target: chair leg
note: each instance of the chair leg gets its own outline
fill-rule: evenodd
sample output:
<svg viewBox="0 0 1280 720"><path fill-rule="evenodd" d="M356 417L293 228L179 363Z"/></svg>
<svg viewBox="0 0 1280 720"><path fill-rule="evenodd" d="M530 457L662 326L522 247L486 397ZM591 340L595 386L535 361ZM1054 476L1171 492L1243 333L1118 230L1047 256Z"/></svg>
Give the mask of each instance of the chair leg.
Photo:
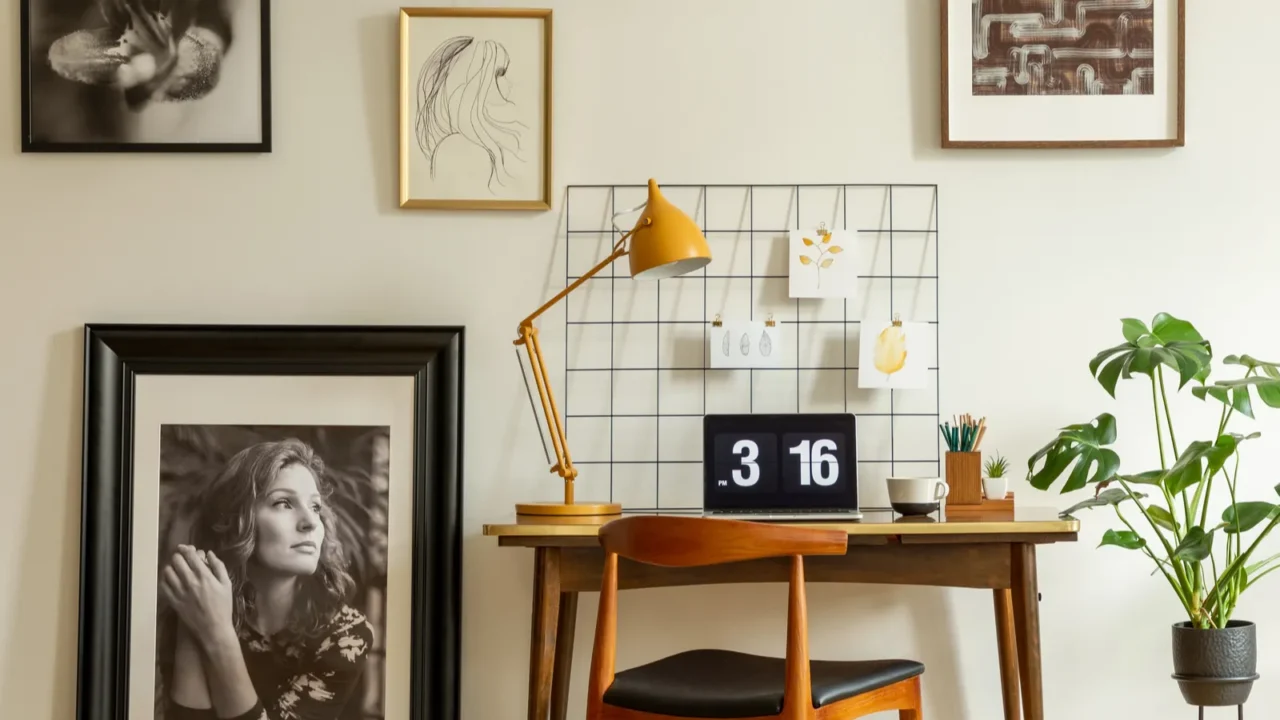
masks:
<svg viewBox="0 0 1280 720"><path fill-rule="evenodd" d="M909 694L909 698L911 702L911 708L899 710L899 720L923 720L922 707L922 697L920 677L916 677L910 681Z"/></svg>

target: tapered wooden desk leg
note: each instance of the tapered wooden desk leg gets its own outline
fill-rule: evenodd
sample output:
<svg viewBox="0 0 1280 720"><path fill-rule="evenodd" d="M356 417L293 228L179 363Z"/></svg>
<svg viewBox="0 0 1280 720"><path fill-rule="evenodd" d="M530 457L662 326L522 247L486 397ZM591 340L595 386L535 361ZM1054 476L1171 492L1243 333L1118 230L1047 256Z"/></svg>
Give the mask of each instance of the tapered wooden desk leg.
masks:
<svg viewBox="0 0 1280 720"><path fill-rule="evenodd" d="M560 597L557 637L555 646L554 665L551 698L551 720L566 720L567 716L568 702L575 637L578 600L578 592L561 592Z"/></svg>
<svg viewBox="0 0 1280 720"><path fill-rule="evenodd" d="M1044 720L1039 618L1038 608L1039 600L1035 551L1035 545L1019 543L1012 545L1012 590L1017 643L1018 665L1021 681L1022 698L1026 720Z"/></svg>
<svg viewBox="0 0 1280 720"><path fill-rule="evenodd" d="M1021 716L1019 688L1019 673L1017 655L1017 643L1013 607L1013 595L1009 589L997 589L993 591L1000 674L1005 720L1018 720Z"/></svg>
<svg viewBox="0 0 1280 720"><path fill-rule="evenodd" d="M560 596L560 548L535 548L535 567L531 631L531 646L529 670L528 720L548 720L551 700L554 662L556 646Z"/></svg>

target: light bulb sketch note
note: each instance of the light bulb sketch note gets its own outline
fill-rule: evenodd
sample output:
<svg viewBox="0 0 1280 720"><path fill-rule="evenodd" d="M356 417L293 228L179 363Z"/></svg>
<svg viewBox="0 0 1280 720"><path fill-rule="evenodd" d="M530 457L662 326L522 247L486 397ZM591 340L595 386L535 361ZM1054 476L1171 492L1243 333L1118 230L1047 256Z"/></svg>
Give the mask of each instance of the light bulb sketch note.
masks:
<svg viewBox="0 0 1280 720"><path fill-rule="evenodd" d="M414 9L402 13L401 144L401 206L468 208L531 206L547 199L550 62L550 11Z"/></svg>
<svg viewBox="0 0 1280 720"><path fill-rule="evenodd" d="M830 230L824 224L815 228L791 231L789 245L789 296L795 298L851 298L857 290L858 271L853 234L842 230Z"/></svg>

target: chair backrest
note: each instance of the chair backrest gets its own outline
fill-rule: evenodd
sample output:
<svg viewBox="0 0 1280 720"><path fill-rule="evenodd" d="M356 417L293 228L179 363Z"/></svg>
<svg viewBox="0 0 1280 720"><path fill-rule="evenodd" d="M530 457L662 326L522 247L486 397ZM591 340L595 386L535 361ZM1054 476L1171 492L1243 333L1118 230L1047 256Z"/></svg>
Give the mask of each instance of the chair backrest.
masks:
<svg viewBox="0 0 1280 720"><path fill-rule="evenodd" d="M816 716L812 707L803 563L804 555L844 555L847 551L848 536L845 531L780 524L677 516L635 516L607 522L598 533L605 557L588 689L588 719L607 717L602 699L615 678L617 604L619 557L647 564L674 567L690 567L783 556L791 557L787 629L786 682L783 716L784 720L811 720Z"/></svg>
<svg viewBox="0 0 1280 720"><path fill-rule="evenodd" d="M847 551L847 533L839 530L813 528L791 525L694 517L662 516L635 516L609 522L599 532L600 541L606 552L647 564L677 567L689 567L781 556L822 555L844 555Z"/></svg>

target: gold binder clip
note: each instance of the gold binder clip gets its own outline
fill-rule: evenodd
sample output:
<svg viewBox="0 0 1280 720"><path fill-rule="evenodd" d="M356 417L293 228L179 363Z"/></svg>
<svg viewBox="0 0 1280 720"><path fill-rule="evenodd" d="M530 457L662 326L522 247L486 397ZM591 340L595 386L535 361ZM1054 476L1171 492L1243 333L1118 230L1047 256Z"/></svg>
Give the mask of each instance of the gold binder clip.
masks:
<svg viewBox="0 0 1280 720"><path fill-rule="evenodd" d="M817 229L818 234L826 234L827 228L825 221L821 221Z"/></svg>
<svg viewBox="0 0 1280 720"><path fill-rule="evenodd" d="M902 323L899 313L894 313L892 323L893 327L901 327Z"/></svg>
<svg viewBox="0 0 1280 720"><path fill-rule="evenodd" d="M712 327L721 327L723 323L722 323L720 314L717 313L712 323Z"/></svg>
<svg viewBox="0 0 1280 720"><path fill-rule="evenodd" d="M766 327L775 327L776 323L773 318L773 314L771 313L765 323Z"/></svg>

